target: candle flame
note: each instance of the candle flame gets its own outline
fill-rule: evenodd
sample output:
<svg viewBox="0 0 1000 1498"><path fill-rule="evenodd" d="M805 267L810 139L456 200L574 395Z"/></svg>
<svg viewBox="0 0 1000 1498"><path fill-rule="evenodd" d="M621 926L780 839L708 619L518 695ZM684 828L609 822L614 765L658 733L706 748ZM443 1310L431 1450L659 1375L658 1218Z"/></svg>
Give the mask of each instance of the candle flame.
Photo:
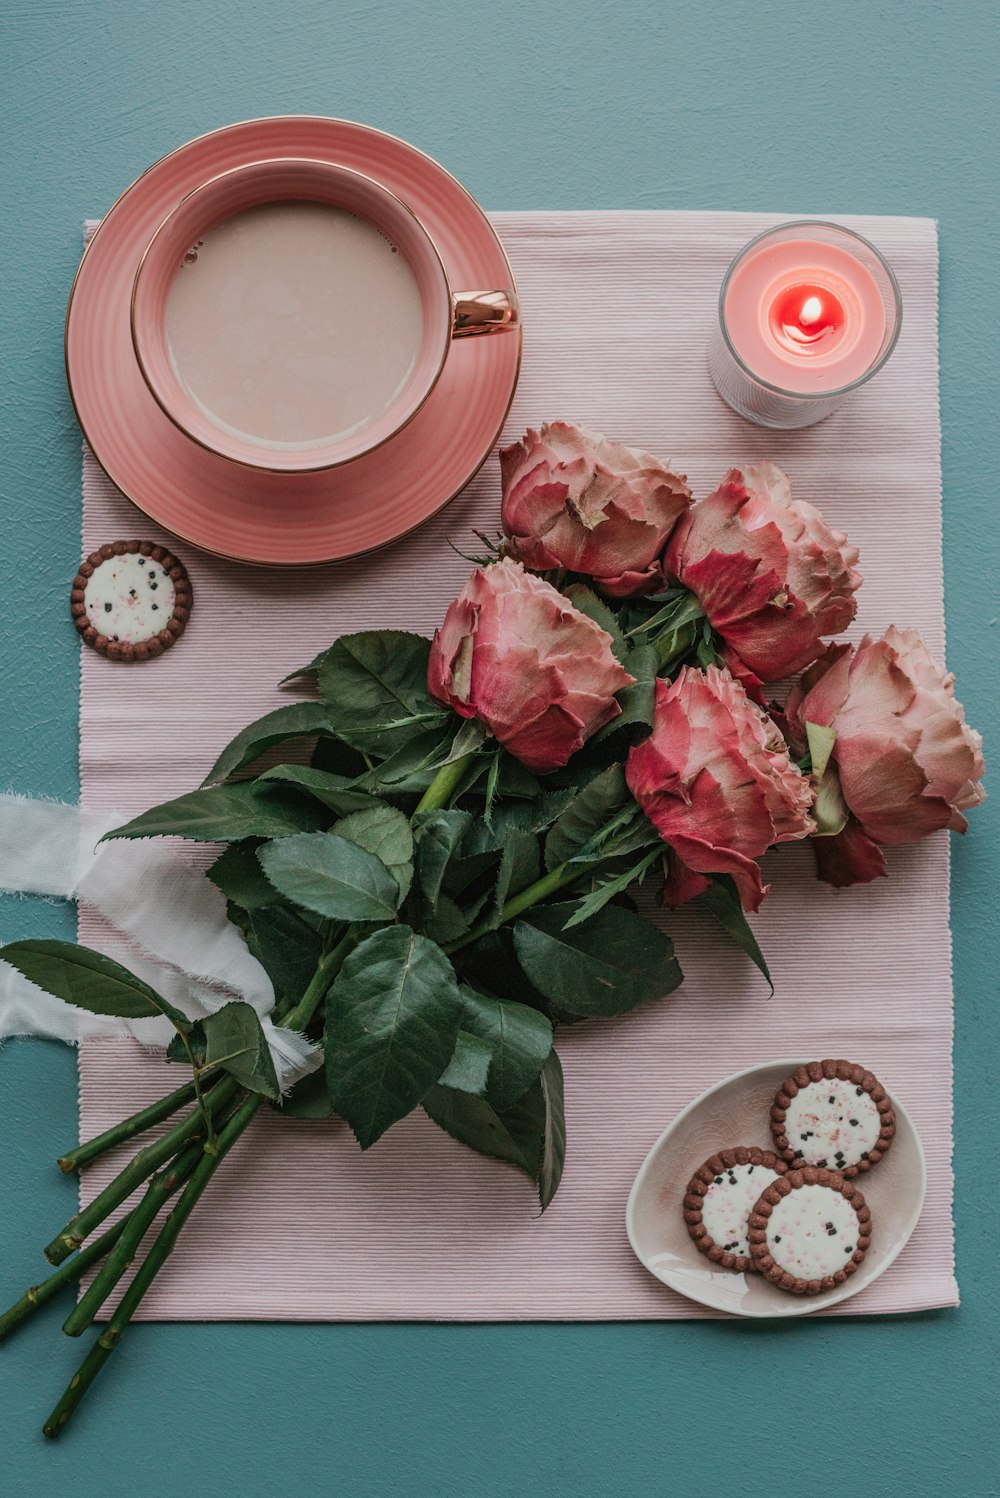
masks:
<svg viewBox="0 0 1000 1498"><path fill-rule="evenodd" d="M813 295L806 299L801 309L799 316L800 323L807 326L816 322L821 316L823 311L822 302L818 296Z"/></svg>

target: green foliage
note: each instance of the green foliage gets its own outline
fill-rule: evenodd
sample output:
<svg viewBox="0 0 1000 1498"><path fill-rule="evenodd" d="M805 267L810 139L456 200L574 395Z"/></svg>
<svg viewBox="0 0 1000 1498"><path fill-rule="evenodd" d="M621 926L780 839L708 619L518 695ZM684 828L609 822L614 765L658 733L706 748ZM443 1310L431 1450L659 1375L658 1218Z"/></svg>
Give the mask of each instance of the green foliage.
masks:
<svg viewBox="0 0 1000 1498"><path fill-rule="evenodd" d="M148 985L110 957L75 944L56 940L25 940L0 947L0 958L18 970L31 982L51 995L92 1014L127 1019L166 1017L179 1031L186 1032L192 1022Z"/></svg>
<svg viewBox="0 0 1000 1498"><path fill-rule="evenodd" d="M582 850L590 845L623 808L632 803L625 781L624 770L621 765L613 765L593 779L577 793L549 831L545 844L545 866L551 870L580 854Z"/></svg>
<svg viewBox="0 0 1000 1498"><path fill-rule="evenodd" d="M314 833L278 840L262 848L258 856L265 874L278 891L293 902L326 917L346 921L374 922L393 919L400 903L400 889L397 880L379 857L353 842L332 833Z"/></svg>
<svg viewBox="0 0 1000 1498"><path fill-rule="evenodd" d="M291 740L311 737L330 728L327 712L321 703L297 702L273 711L248 726L231 741L222 752L203 783L207 786L221 783L262 756L266 751L280 744Z"/></svg>
<svg viewBox="0 0 1000 1498"><path fill-rule="evenodd" d="M473 821L469 812L459 810L440 809L427 813L421 813L412 820L415 841L416 877L421 893L432 906L438 901L446 868L462 842Z"/></svg>
<svg viewBox="0 0 1000 1498"><path fill-rule="evenodd" d="M370 1147L392 1124L410 1112L442 1074L453 1057L463 1014L463 1000L451 964L436 944L403 925L381 927L358 946L345 961L329 995L326 1008L326 1074L329 1093L337 1112L351 1125L363 1149Z"/></svg>
<svg viewBox="0 0 1000 1498"><path fill-rule="evenodd" d="M493 1107L501 1111L511 1106L536 1080L552 1049L553 1033L550 1021L537 1010L524 1004L494 997L463 983L461 990L464 1007L460 1036L475 1037L488 1049L489 1061L485 1094ZM448 1085L459 1086L459 1082L451 1081Z"/></svg>
<svg viewBox="0 0 1000 1498"><path fill-rule="evenodd" d="M322 936L300 915L282 902L253 909L247 913L246 941L251 952L263 966L274 986L276 997L297 1000L302 996L313 976L323 952Z"/></svg>
<svg viewBox="0 0 1000 1498"><path fill-rule="evenodd" d="M392 873L399 887L401 900L408 894L413 875L414 838L408 818L400 810L370 797L367 808L351 813L336 823L332 831L337 835L376 855Z"/></svg>
<svg viewBox="0 0 1000 1498"><path fill-rule="evenodd" d="M424 637L393 630L359 632L341 638L320 658L316 670L317 682L334 733L348 744L362 752L383 759L399 751L422 726L447 719L445 712L427 692L427 671L430 642Z"/></svg>
<svg viewBox="0 0 1000 1498"><path fill-rule="evenodd" d="M729 875L714 875L709 888L699 898L699 902L708 908L735 943L753 961L768 983L773 996L774 986L766 961L743 911L742 904L735 883Z"/></svg>
<svg viewBox="0 0 1000 1498"><path fill-rule="evenodd" d="M233 1075L240 1085L275 1101L279 1096L279 1088L272 1057L258 1017L254 1009L246 1002L230 1002L199 1022L205 1041L204 1063L206 1067L216 1065Z"/></svg>
<svg viewBox="0 0 1000 1498"><path fill-rule="evenodd" d="M280 1101L280 1111L286 1116L303 1120L316 1120L329 1118L335 1111L327 1088L325 1070L321 1068L310 1073L295 1084L285 1098Z"/></svg>
<svg viewBox="0 0 1000 1498"><path fill-rule="evenodd" d="M509 832L503 848L492 899L492 913L490 918L493 924L499 925L503 918L503 910L508 899L521 892L537 880L541 871L541 852L537 837L530 832L514 827Z"/></svg>
<svg viewBox="0 0 1000 1498"><path fill-rule="evenodd" d="M309 795L338 816L343 816L364 809L369 803L369 793L361 788L357 788L352 777L309 766L282 764L269 769L258 777L257 784L281 783L293 786Z"/></svg>
<svg viewBox="0 0 1000 1498"><path fill-rule="evenodd" d="M173 836L199 842L235 842L250 838L279 838L310 831L322 825L324 820L317 807L300 797L256 782L248 784L221 785L200 789L154 807L121 827L110 831L103 840Z"/></svg>
<svg viewBox="0 0 1000 1498"><path fill-rule="evenodd" d="M431 1088L422 1101L424 1109L437 1124L454 1138L479 1153L506 1161L523 1171L537 1185L542 1211L549 1205L559 1185L565 1157L565 1129L562 1073L557 1054L553 1050L536 1082L510 1107L499 1110L483 1097L440 1085Z"/></svg>
<svg viewBox="0 0 1000 1498"><path fill-rule="evenodd" d="M282 898L263 874L257 855L258 850L264 843L264 839L255 838L230 843L207 870L207 877L219 889L226 899L246 912L278 903Z"/></svg>
<svg viewBox="0 0 1000 1498"><path fill-rule="evenodd" d="M669 939L636 913L617 905L607 905L587 922L565 929L576 908L573 901L533 907L514 926L514 943L519 961L534 987L558 1008L579 1016L618 1015L648 1001L665 995L678 986L682 976Z"/></svg>
<svg viewBox="0 0 1000 1498"><path fill-rule="evenodd" d="M582 923L595 915L616 896L625 893L633 883L641 882L652 867L660 862L662 857L661 848L655 847L621 871L602 878L595 878L592 888L580 897L574 912L565 925L566 930Z"/></svg>

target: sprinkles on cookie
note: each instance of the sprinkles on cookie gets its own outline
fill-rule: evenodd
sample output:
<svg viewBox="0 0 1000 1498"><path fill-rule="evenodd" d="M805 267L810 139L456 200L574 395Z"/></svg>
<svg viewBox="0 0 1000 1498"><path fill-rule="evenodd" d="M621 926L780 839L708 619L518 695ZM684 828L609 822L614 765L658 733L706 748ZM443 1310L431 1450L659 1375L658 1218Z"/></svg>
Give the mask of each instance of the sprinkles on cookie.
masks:
<svg viewBox="0 0 1000 1498"><path fill-rule="evenodd" d="M683 1198L683 1212L688 1231L698 1250L721 1267L738 1272L753 1269L747 1236L749 1214L764 1189L787 1170L786 1164L770 1151L743 1146L721 1151L708 1159L692 1176Z"/></svg>
<svg viewBox="0 0 1000 1498"><path fill-rule="evenodd" d="M782 1175L765 1190L749 1215L749 1249L755 1267L779 1288L800 1295L812 1295L836 1288L854 1274L864 1258L871 1239L871 1213L859 1189L841 1174L820 1168L808 1167Z"/></svg>
<svg viewBox="0 0 1000 1498"><path fill-rule="evenodd" d="M794 1167L808 1165L836 1171L850 1178L870 1170L890 1148L896 1130L892 1104L877 1078L863 1067L848 1061L827 1059L801 1066L779 1088L770 1111L771 1130L777 1152Z"/></svg>
<svg viewBox="0 0 1000 1498"><path fill-rule="evenodd" d="M71 590L71 616L85 643L114 661L141 661L156 657L172 646L184 631L192 605L192 588L185 568L173 554L156 544L134 540L104 544L82 563Z"/></svg>

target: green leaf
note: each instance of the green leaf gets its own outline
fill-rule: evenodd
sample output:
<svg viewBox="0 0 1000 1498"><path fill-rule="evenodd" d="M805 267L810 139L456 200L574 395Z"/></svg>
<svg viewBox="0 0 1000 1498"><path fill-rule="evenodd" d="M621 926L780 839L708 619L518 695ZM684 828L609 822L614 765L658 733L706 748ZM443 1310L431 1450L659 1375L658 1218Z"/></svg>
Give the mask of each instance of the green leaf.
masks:
<svg viewBox="0 0 1000 1498"><path fill-rule="evenodd" d="M319 933L298 914L282 903L248 911L247 943L251 952L264 967L274 987L277 997L298 1000L304 993L315 972L323 951L323 943Z"/></svg>
<svg viewBox="0 0 1000 1498"><path fill-rule="evenodd" d="M669 939L641 916L618 905L608 905L585 923L565 930L566 923L575 911L575 901L533 907L514 925L514 943L519 961L532 984L544 997L567 1012L581 1016L621 1014L677 988L682 976Z"/></svg>
<svg viewBox="0 0 1000 1498"><path fill-rule="evenodd" d="M545 844L545 866L550 871L572 858L594 839L629 802L630 798L622 765L613 765L593 779L581 789L557 819L548 834Z"/></svg>
<svg viewBox="0 0 1000 1498"><path fill-rule="evenodd" d="M588 752L604 761L611 756L623 758L630 747L648 736L653 717L655 697L655 683L659 662L658 652L653 645L640 644L631 646L621 657L623 666L637 680L616 694L621 710L620 714L595 734Z"/></svg>
<svg viewBox="0 0 1000 1498"><path fill-rule="evenodd" d="M329 1118L335 1111L328 1092L324 1070L321 1068L300 1079L280 1103L281 1112L287 1116L299 1119L314 1120Z"/></svg>
<svg viewBox="0 0 1000 1498"><path fill-rule="evenodd" d="M106 834L103 840L174 836L198 842L235 842L250 838L282 838L312 830L322 824L323 819L316 808L297 796L261 788L256 782L203 788L152 808L126 824Z"/></svg>
<svg viewBox="0 0 1000 1498"><path fill-rule="evenodd" d="M423 1108L435 1123L457 1141L479 1153L514 1165L536 1182L539 1178L543 1151L546 1109L540 1082L509 1109L499 1113L485 1098L443 1086L433 1086L422 1099Z"/></svg>
<svg viewBox="0 0 1000 1498"><path fill-rule="evenodd" d="M419 892L416 904L416 918L409 923L417 928L425 935L442 945L455 941L467 934L490 892L486 891L466 911L448 896L441 892L433 906Z"/></svg>
<svg viewBox="0 0 1000 1498"><path fill-rule="evenodd" d="M591 918L617 895L625 892L634 883L643 879L649 870L661 857L661 847L657 846L620 873L599 880L590 891L581 897L573 914L566 923L564 929L569 929Z"/></svg>
<svg viewBox="0 0 1000 1498"><path fill-rule="evenodd" d="M126 968L107 956L72 943L55 940L25 940L0 947L0 957L38 987L55 997L95 1015L134 1019L164 1016L180 1031L185 1032L191 1027L192 1021Z"/></svg>
<svg viewBox="0 0 1000 1498"><path fill-rule="evenodd" d="M545 1110L545 1126L538 1182L541 1211L544 1213L556 1194L563 1174L566 1146L566 1133L564 1107L564 1084L561 1063L557 1052L552 1049L539 1078Z"/></svg>
<svg viewBox="0 0 1000 1498"><path fill-rule="evenodd" d="M515 1165L538 1185L542 1211L549 1205L560 1183L565 1154L562 1071L557 1055L552 1051L538 1079L509 1109L495 1109L487 1099L441 1085L431 1088L421 1104L435 1123L455 1139L482 1154Z"/></svg>
<svg viewBox="0 0 1000 1498"><path fill-rule="evenodd" d="M440 809L415 816L412 823L415 842L415 867L418 886L432 906L437 903L444 875L449 862L456 853L472 821L470 813L455 809Z"/></svg>
<svg viewBox="0 0 1000 1498"><path fill-rule="evenodd" d="M810 755L812 773L818 782L822 779L837 738L836 730L829 726L820 725L807 721L805 725L808 747Z"/></svg>
<svg viewBox="0 0 1000 1498"><path fill-rule="evenodd" d="M317 740L310 759L310 767L334 774L352 781L366 772L369 767L364 758L358 751L330 734L321 734Z"/></svg>
<svg viewBox="0 0 1000 1498"><path fill-rule="evenodd" d="M351 746L381 759L395 752L429 721L446 719L445 710L431 698L426 687L430 642L421 636L393 630L379 630L343 636L326 652L318 667L318 685L335 733Z"/></svg>
<svg viewBox="0 0 1000 1498"><path fill-rule="evenodd" d="M487 1089L487 1079L493 1054L489 1043L480 1037L460 1028L457 1039L455 1050L445 1071L439 1079L440 1085L483 1097Z"/></svg>
<svg viewBox="0 0 1000 1498"><path fill-rule="evenodd" d="M444 762L448 752L449 734L440 727L425 728L403 743L398 749L359 778L358 784L376 794L394 794L398 795L419 794L428 788L437 770Z"/></svg>
<svg viewBox="0 0 1000 1498"><path fill-rule="evenodd" d="M258 856L265 874L278 891L294 903L329 918L350 921L392 921L400 904L400 889L396 880L379 857L356 844L333 833L319 832L283 838L261 849Z"/></svg>
<svg viewBox="0 0 1000 1498"><path fill-rule="evenodd" d="M372 1145L391 1125L411 1111L446 1068L454 1051L463 1012L463 1002L451 964L437 945L400 924L379 929L358 946L345 961L326 1001L326 1059L329 1094L337 1111L352 1127L363 1149Z"/></svg>
<svg viewBox="0 0 1000 1498"><path fill-rule="evenodd" d="M501 922L503 909L508 899L524 890L538 878L541 870L541 856L537 838L533 834L517 828L511 828L504 844L493 896L491 921L498 926Z"/></svg>
<svg viewBox="0 0 1000 1498"><path fill-rule="evenodd" d="M723 928L736 944L754 963L765 978L773 995L774 985L765 959L744 913L737 888L730 875L713 875L711 885L699 898L699 902L709 909Z"/></svg>
<svg viewBox="0 0 1000 1498"><path fill-rule="evenodd" d="M409 890L413 875L414 838L409 821L401 811L369 796L367 808L352 813L338 821L331 830L338 836L354 843L379 857L396 879L400 890L400 899L404 899Z"/></svg>
<svg viewBox="0 0 1000 1498"><path fill-rule="evenodd" d="M551 1022L537 1010L521 1003L497 998L464 984L461 988L464 1005L461 1034L477 1036L489 1049L491 1059L486 1094L492 1106L501 1111L511 1106L536 1080L552 1049L553 1035Z"/></svg>
<svg viewBox="0 0 1000 1498"><path fill-rule="evenodd" d="M265 841L259 838L230 843L206 871L207 877L221 892L227 900L247 911L277 904L282 898L265 877L259 863L257 852Z"/></svg>
<svg viewBox="0 0 1000 1498"><path fill-rule="evenodd" d="M205 786L218 784L257 759L269 749L289 740L307 737L329 730L330 724L326 709L322 704L309 702L296 702L275 710L249 725L226 746L203 782Z"/></svg>
<svg viewBox="0 0 1000 1498"><path fill-rule="evenodd" d="M316 676L319 668L328 653L330 647L326 647L318 653L307 665L294 669L279 680L278 686L283 686L293 682Z"/></svg>
<svg viewBox="0 0 1000 1498"><path fill-rule="evenodd" d="M248 1003L236 1001L227 1004L201 1021L206 1043L205 1066L217 1065L229 1073L244 1087L275 1101L280 1094L273 1060L257 1014Z"/></svg>
<svg viewBox="0 0 1000 1498"><path fill-rule="evenodd" d="M611 607L591 589L582 583L574 583L564 590L564 595L577 610L585 615L611 636L613 652L622 663L628 651L617 616Z"/></svg>
<svg viewBox="0 0 1000 1498"><path fill-rule="evenodd" d="M299 788L340 817L363 808L370 802L370 795L366 790L357 788L350 777L311 767L292 765L280 765L263 772L257 779L256 784L285 783Z"/></svg>

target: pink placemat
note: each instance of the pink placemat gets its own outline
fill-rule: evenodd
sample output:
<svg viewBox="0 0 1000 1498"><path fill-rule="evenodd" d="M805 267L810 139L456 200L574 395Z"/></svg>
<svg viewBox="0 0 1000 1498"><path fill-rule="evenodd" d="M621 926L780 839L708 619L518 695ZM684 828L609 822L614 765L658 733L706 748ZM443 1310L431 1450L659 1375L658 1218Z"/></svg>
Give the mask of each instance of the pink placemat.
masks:
<svg viewBox="0 0 1000 1498"><path fill-rule="evenodd" d="M905 1311L956 1304L951 1213L951 992L947 836L890 855L891 879L837 894L814 881L809 848L789 845L767 860L773 891L755 925L777 983L773 1000L752 967L696 912L669 921L687 981L674 996L617 1021L578 1024L558 1039L566 1073L569 1145L564 1183L551 1210L539 1221L529 1183L515 1171L465 1152L420 1115L408 1118L363 1156L345 1126L262 1118L214 1184L139 1313L148 1319L449 1320L672 1318L711 1314L670 1292L641 1269L626 1241L623 1212L631 1180L652 1142L680 1107L728 1072L774 1057L844 1055L871 1065L910 1110L926 1148L930 1187L916 1235L889 1273L833 1314ZM859 544L864 578L857 632L897 622L920 627L934 652L943 653L937 330L937 241L933 222L890 217L846 219L887 253L901 281L905 310L901 342L883 374L826 423L784 436L745 424L718 400L705 373L705 353L721 277L736 249L775 217L725 213L500 213L494 216L523 293L525 365L504 440L547 418L566 417L674 460L702 495L737 461L772 457L789 469L795 489ZM84 803L132 812L197 785L221 747L240 726L283 701L274 683L341 632L386 625L430 633L470 569L446 542L474 551L473 529L498 527L499 473L494 456L464 494L416 534L377 555L319 570L274 572L231 565L181 547L195 586L196 609L181 645L157 663L125 670L83 651L81 766ZM176 1076L131 1042L90 1041L80 1049L82 1132L88 1136L176 1083ZM124 500L85 453L83 549L130 534L170 542ZM116 1168L110 1160L85 1174L82 1191L91 1196ZM108 941L96 918L81 911L81 939Z"/></svg>

